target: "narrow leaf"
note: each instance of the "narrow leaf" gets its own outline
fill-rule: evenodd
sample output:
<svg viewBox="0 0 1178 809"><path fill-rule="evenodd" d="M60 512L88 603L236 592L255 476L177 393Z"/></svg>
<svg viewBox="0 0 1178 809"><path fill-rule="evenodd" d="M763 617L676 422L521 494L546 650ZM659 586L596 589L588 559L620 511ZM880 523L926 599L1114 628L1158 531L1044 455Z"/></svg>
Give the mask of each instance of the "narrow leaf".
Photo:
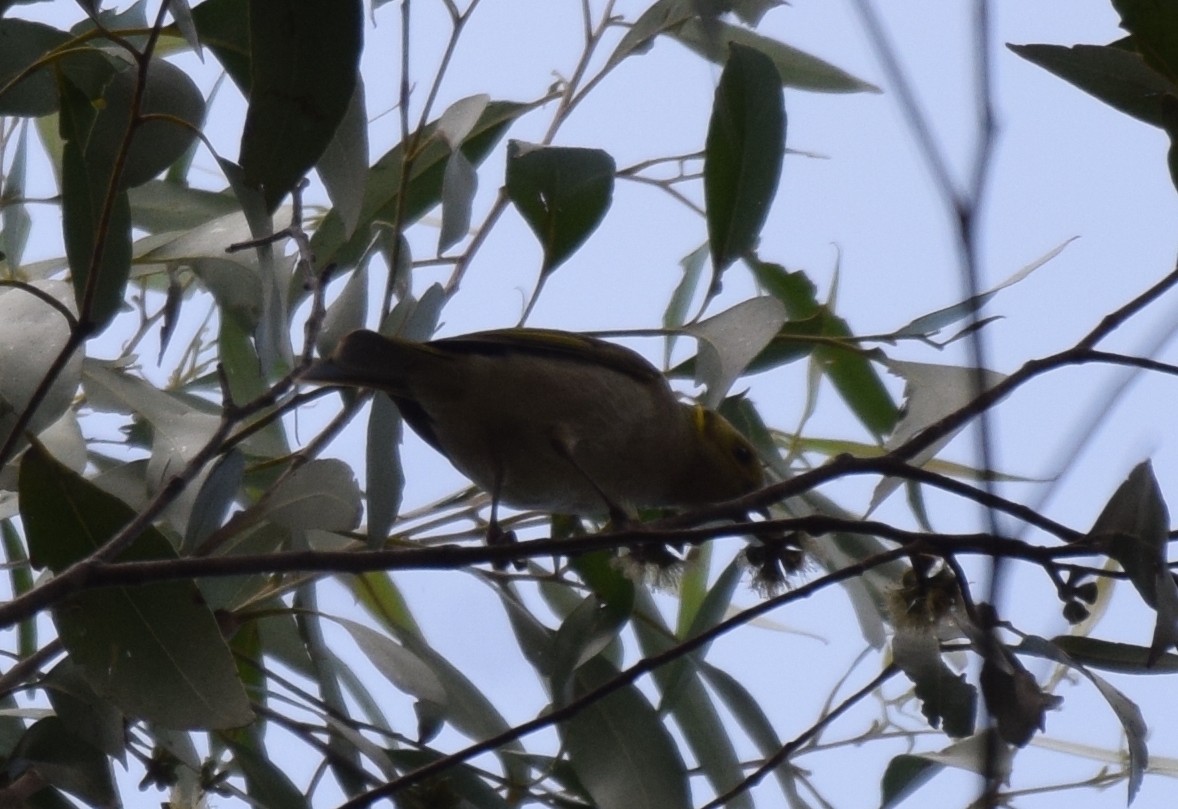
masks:
<svg viewBox="0 0 1178 809"><path fill-rule="evenodd" d="M1067 46L1039 44L1007 46L1015 53L1045 69L1118 110L1146 122L1160 127L1164 125L1162 101L1176 89L1173 83L1148 65L1139 53L1114 46L1083 45Z"/></svg>
<svg viewBox="0 0 1178 809"><path fill-rule="evenodd" d="M837 93L858 92L881 92L879 88L848 73L820 59L779 41L747 29L718 20L691 19L668 32L678 41L715 64L724 64L728 58L729 46L734 44L754 49L766 55L771 61L775 70L775 81L782 86L817 92Z"/></svg>
<svg viewBox="0 0 1178 809"><path fill-rule="evenodd" d="M735 261L750 252L755 246L778 187L785 145L786 123L782 94L773 62L758 50L733 43L716 91L705 147L704 184L709 240L716 277Z"/></svg>
<svg viewBox="0 0 1178 809"><path fill-rule="evenodd" d="M686 768L662 721L637 688L627 685L603 699L593 703L558 728L575 772L599 809L665 809L690 806ZM583 693L617 676L617 670L598 657L578 670L576 677L578 693Z"/></svg>

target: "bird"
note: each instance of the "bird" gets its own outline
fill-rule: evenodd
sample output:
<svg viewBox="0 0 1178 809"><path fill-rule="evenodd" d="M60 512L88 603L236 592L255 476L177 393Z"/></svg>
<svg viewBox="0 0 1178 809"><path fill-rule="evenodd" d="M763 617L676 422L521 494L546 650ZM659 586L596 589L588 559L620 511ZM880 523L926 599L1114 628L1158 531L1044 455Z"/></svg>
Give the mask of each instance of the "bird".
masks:
<svg viewBox="0 0 1178 809"><path fill-rule="evenodd" d="M360 328L343 336L329 356L313 362L300 376L302 382L377 390L390 395L411 429L492 497L488 541L499 537L498 510L500 503L521 509L608 519L625 525L636 508L689 508L726 501L758 489L764 482L762 465L754 446L721 414L697 404L680 401L661 372L637 352L607 341L575 332L517 327L416 342Z"/></svg>

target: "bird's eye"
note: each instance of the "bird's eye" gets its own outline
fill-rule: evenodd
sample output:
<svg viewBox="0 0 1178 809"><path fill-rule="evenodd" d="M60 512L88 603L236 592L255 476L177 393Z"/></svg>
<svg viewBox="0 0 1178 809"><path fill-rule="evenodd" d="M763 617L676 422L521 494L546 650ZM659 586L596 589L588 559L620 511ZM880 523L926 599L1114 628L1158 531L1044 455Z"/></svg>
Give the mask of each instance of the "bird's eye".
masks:
<svg viewBox="0 0 1178 809"><path fill-rule="evenodd" d="M737 442L733 448L733 457L740 463L746 465L752 464L756 462L756 457L754 452L750 446L742 442Z"/></svg>

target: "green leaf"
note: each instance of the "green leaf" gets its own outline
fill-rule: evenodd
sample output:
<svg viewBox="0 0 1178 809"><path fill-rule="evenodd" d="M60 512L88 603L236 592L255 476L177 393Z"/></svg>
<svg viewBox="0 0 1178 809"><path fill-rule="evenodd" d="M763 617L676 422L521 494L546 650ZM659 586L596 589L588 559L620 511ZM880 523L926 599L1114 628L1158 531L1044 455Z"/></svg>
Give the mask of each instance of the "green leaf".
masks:
<svg viewBox="0 0 1178 809"><path fill-rule="evenodd" d="M31 125L25 121L19 127L15 148L8 171L0 187L0 200L4 201L0 209L0 261L6 262L10 270L19 268L30 233L32 221L27 204L23 200L26 196L26 182L28 163L28 133Z"/></svg>
<svg viewBox="0 0 1178 809"><path fill-rule="evenodd" d="M242 726L253 718L231 656L211 611L204 605L195 586L189 581L167 581L141 585L82 590L68 596L52 612L63 644L97 693L109 699L128 715L173 728L222 728ZM28 535L32 563L59 572L95 552L136 516L132 509L66 468L33 445L25 453L20 470L21 516ZM123 561L177 558L170 544L157 530L149 528L116 560Z"/></svg>
<svg viewBox="0 0 1178 809"><path fill-rule="evenodd" d="M95 749L125 764L125 752L127 745L124 714L108 701L101 698L93 691L79 667L67 657L47 673L42 681L46 695L56 715L60 718L69 732Z"/></svg>
<svg viewBox="0 0 1178 809"><path fill-rule="evenodd" d="M371 227L376 223L391 223L397 220L402 168L405 160L404 144L398 144L379 158L368 172L358 228L349 236L340 212L333 208L320 224L312 238L312 249L320 265L356 266L372 239ZM402 224L407 227L440 202L445 168L451 150L440 137L436 137L437 121L429 123L417 138L422 147L414 154L403 214ZM479 166L512 121L531 109L531 105L502 102L491 102L463 144L462 150L472 165Z"/></svg>
<svg viewBox="0 0 1178 809"><path fill-rule="evenodd" d="M265 500L260 503L261 513L270 522L292 529L316 529L328 531L350 531L358 524L362 510L360 490L350 467L340 459L314 459L303 464L279 481L266 495Z"/></svg>
<svg viewBox="0 0 1178 809"><path fill-rule="evenodd" d="M73 795L92 806L119 806L119 801L109 760L105 755L70 732L62 718L52 716L40 720L30 727L18 743L11 760L31 767L49 784Z"/></svg>
<svg viewBox="0 0 1178 809"><path fill-rule="evenodd" d="M353 640L377 670L399 690L419 699L426 700L444 708L447 700L446 690L429 665L414 653L388 636L362 624L334 616L332 620L344 628L351 635Z"/></svg>
<svg viewBox="0 0 1178 809"><path fill-rule="evenodd" d="M632 685L628 685L589 705L558 728L577 777L588 791L598 809L683 809L691 805L686 769L677 749L661 719L639 690ZM617 676L617 670L600 658L595 658L577 670L575 680L578 696Z"/></svg>
<svg viewBox="0 0 1178 809"><path fill-rule="evenodd" d="M221 739L233 752L233 761L245 777L246 790L252 804L270 809L310 809L311 804L289 777L266 756L264 752L252 744L245 743L226 734L222 734Z"/></svg>
<svg viewBox="0 0 1178 809"><path fill-rule="evenodd" d="M977 775L987 775L1002 783L1008 783L1011 761L1011 756L1004 745L997 743L997 749L990 733L981 733L951 744L939 751L923 753L905 754L895 757L888 765L881 783L881 809L888 809L897 805L944 768L949 767ZM938 801L934 800L928 803L935 805Z"/></svg>
<svg viewBox="0 0 1178 809"><path fill-rule="evenodd" d="M1107 543L1107 553L1122 566L1146 603L1155 607L1157 575L1165 568L1169 526L1167 509L1151 465L1147 460L1136 466L1114 493L1094 523L1088 534L1089 541Z"/></svg>
<svg viewBox="0 0 1178 809"><path fill-rule="evenodd" d="M1141 785L1149 760L1146 743L1148 728L1140 708L1120 691L1076 661L1060 646L1039 636L1025 636L1019 646L1014 651L1031 654L1051 660L1078 671L1090 681L1113 710L1125 733L1128 752L1129 777L1127 787L1129 804L1134 799ZM1149 651L1152 658L1154 649Z"/></svg>
<svg viewBox="0 0 1178 809"><path fill-rule="evenodd" d="M645 10L634 23L628 27L606 64L605 70L609 70L631 55L644 53L649 50L655 37L666 32L674 27L691 19L699 13L700 4L694 0L658 0Z"/></svg>
<svg viewBox="0 0 1178 809"><path fill-rule="evenodd" d="M361 76L357 77L351 100L340 123L318 162L316 168L323 182L329 198L342 219L346 234L350 236L355 230L361 214L364 191L364 182L368 169L369 152L368 127L364 84Z"/></svg>
<svg viewBox="0 0 1178 809"><path fill-rule="evenodd" d="M115 182L112 172L115 157L101 141L91 147L90 136L95 130L100 113L96 112L91 97L59 72L59 89L61 100L60 133L64 143L62 174L62 228L74 291L81 320L99 330L109 323L123 303L123 294L130 271L131 249L131 227L127 195ZM103 225L101 214L110 201L110 219Z"/></svg>
<svg viewBox="0 0 1178 809"><path fill-rule="evenodd" d="M776 40L747 29L729 24L721 20L709 20L690 19L667 32L679 42L715 64L725 64L729 57L729 46L734 44L757 50L770 59L776 72L774 80L783 86L816 92L837 93L862 92L881 92L879 88L848 73L824 61Z"/></svg>
<svg viewBox="0 0 1178 809"><path fill-rule="evenodd" d="M205 103L200 90L184 71L161 59L153 59L149 66L139 109L140 116L160 116L168 119L143 120L136 127L119 179L122 188L134 187L154 178L182 157L190 147L204 120ZM134 99L139 78L137 65L119 51L109 55L106 51L84 50L69 54L62 60L59 74L65 76L85 97L91 109L82 113L87 124L83 137L88 158L98 160L100 168L109 174L126 138L132 117Z"/></svg>
<svg viewBox="0 0 1178 809"><path fill-rule="evenodd" d="M717 408L730 388L781 329L786 318L784 307L775 297L759 296L744 301L705 320L686 325L682 330L698 339L698 352L695 359L696 383L706 385L705 406Z"/></svg>
<svg viewBox="0 0 1178 809"><path fill-rule="evenodd" d="M193 504L192 515L186 527L182 548L185 553L193 551L222 524L237 499L242 482L245 468L245 456L235 447L217 461L199 489Z"/></svg>
<svg viewBox="0 0 1178 809"><path fill-rule="evenodd" d="M1168 511L1150 462L1146 461L1135 467L1107 503L1088 534L1088 539L1107 548L1108 555L1122 566L1144 601L1158 612L1151 650L1151 659L1155 659L1171 647L1178 644L1178 585L1168 565L1169 520Z"/></svg>
<svg viewBox="0 0 1178 809"><path fill-rule="evenodd" d="M249 19L251 70L249 101L242 137L240 162L247 186L262 189L267 206L271 210L320 159L345 115L354 90L363 40L363 13L361 0L250 0Z"/></svg>
<svg viewBox="0 0 1178 809"><path fill-rule="evenodd" d="M403 438L403 422L399 410L387 395L373 396L367 428L366 453L366 473L367 533L370 547L382 547L400 510L405 482L405 475L401 460L400 446Z"/></svg>
<svg viewBox="0 0 1178 809"><path fill-rule="evenodd" d="M4 556L9 566L8 574L10 590L17 598L33 588L33 576L29 567L23 539L14 526L11 519L5 519L0 522L0 540L2 540ZM34 616L20 622L18 630L19 635L18 652L20 658L25 658L36 652L39 647L37 640L37 624Z"/></svg>
<svg viewBox="0 0 1178 809"><path fill-rule="evenodd" d="M542 277L552 272L583 244L600 223L611 203L616 169L615 161L608 153L597 149L537 146L519 141L509 143L506 173L506 187L508 195L540 242L543 252Z"/></svg>
<svg viewBox="0 0 1178 809"><path fill-rule="evenodd" d="M194 188L166 180L151 180L128 191L132 224L137 228L153 234L191 231L214 220L239 212L239 205L231 194L215 192ZM225 242L221 240L218 257L224 257Z"/></svg>
<svg viewBox="0 0 1178 809"><path fill-rule="evenodd" d="M1140 54L1115 46L1078 45L1070 47L1055 45L1032 44L1007 46L1015 53L1045 69L1118 110L1155 126L1163 126L1162 102L1165 97L1178 91L1178 86L1150 67Z"/></svg>
<svg viewBox="0 0 1178 809"><path fill-rule="evenodd" d="M670 665L656 669L653 674L660 693L659 716L669 715L682 733L689 749L709 782L718 794L726 793L741 783L744 776L730 733L700 678L697 666L706 652L701 650L687 659L676 660ZM677 642L663 621L653 600L646 590L640 590L638 612L634 627L643 655L649 657L665 652ZM740 809L751 809L752 803L748 792L742 792L725 805ZM730 595L731 564L712 592L727 591L718 601ZM697 614L695 624L700 626L711 621Z"/></svg>
<svg viewBox="0 0 1178 809"><path fill-rule="evenodd" d="M397 803L407 806L454 807L464 809L507 809L518 804L514 801L510 803L485 780L479 769L463 762L447 768L436 776L406 791L405 798ZM399 771L410 772L443 758L444 754L431 749L416 750L404 748L387 752Z"/></svg>
<svg viewBox="0 0 1178 809"><path fill-rule="evenodd" d="M439 234L438 253L440 255L469 235L474 198L478 185L477 171L460 149L452 153L446 164L442 192L442 223Z"/></svg>
<svg viewBox="0 0 1178 809"><path fill-rule="evenodd" d="M1153 664L1149 663L1151 651L1146 647L1076 635L1066 635L1053 637L1050 642L1073 660L1082 665L1105 670L1136 675L1178 673L1178 655L1172 653L1163 655ZM1022 651L1022 647L1016 647L1016 651Z"/></svg>
<svg viewBox="0 0 1178 809"><path fill-rule="evenodd" d="M211 49L238 89L248 99L250 90L251 60L250 31L250 3L239 0L205 0L192 9L192 15L201 43Z"/></svg>
<svg viewBox="0 0 1178 809"><path fill-rule="evenodd" d="M0 19L0 115L13 116L41 116L50 114L58 109L57 89L52 72L43 68L36 70L18 83L11 83L23 71L53 49L70 40L69 35L46 24L13 18Z"/></svg>
<svg viewBox="0 0 1178 809"><path fill-rule="evenodd" d="M881 781L881 808L887 809L896 805L926 783L935 775L943 769L944 765L921 755L901 754L890 760Z"/></svg>
<svg viewBox="0 0 1178 809"><path fill-rule="evenodd" d="M5 440L14 427L19 414L25 409L55 358L66 347L69 337L69 326L64 317L39 297L27 290L16 287L0 287L0 387L0 434ZM44 396L26 429L37 435L56 421L69 410L78 389L84 352L78 349L67 362ZM71 293L68 285L60 281L39 281L31 285L68 306ZM38 346L36 351L27 350L30 345Z"/></svg>
<svg viewBox="0 0 1178 809"><path fill-rule="evenodd" d="M760 700L754 697L738 679L704 660L700 665L700 672L708 684L735 719L737 723L753 743L764 759L780 753L782 744L771 722L765 714ZM786 800L796 793L791 764L787 762L773 770Z"/></svg>
<svg viewBox="0 0 1178 809"><path fill-rule="evenodd" d="M759 50L733 43L717 88L705 146L704 185L708 232L716 278L735 261L751 252L756 244L778 187L785 147L786 123L783 98L773 62Z"/></svg>
<svg viewBox="0 0 1178 809"><path fill-rule="evenodd" d="M1113 0L1113 5L1121 17L1121 27L1130 33L1133 45L1149 65L1172 82L1178 82L1178 6L1172 3L1155 0Z"/></svg>

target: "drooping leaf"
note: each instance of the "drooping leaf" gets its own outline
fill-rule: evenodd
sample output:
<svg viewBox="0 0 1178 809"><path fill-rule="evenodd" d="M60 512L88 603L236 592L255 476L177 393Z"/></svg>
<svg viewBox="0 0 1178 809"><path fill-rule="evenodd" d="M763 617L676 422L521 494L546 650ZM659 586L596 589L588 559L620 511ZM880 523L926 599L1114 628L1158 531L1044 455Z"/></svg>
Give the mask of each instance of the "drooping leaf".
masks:
<svg viewBox="0 0 1178 809"><path fill-rule="evenodd" d="M668 31L677 41L716 64L725 64L732 44L754 49L770 59L776 71L776 80L780 85L817 92L839 93L856 92L880 92L879 88L848 73L820 59L779 41L721 20L702 21L695 17Z"/></svg>
<svg viewBox="0 0 1178 809"><path fill-rule="evenodd" d="M888 809L897 805L944 768L949 767L980 775L987 774L1006 784L1010 772L1012 757L1005 745L994 743L989 732L984 732L956 742L936 752L905 754L897 756L890 761L881 783L881 809Z"/></svg>
<svg viewBox="0 0 1178 809"><path fill-rule="evenodd" d="M699 767L718 794L727 793L742 782L744 775L730 735L725 729L723 720L699 675L698 666L706 652L702 650L688 659L679 659L669 666L657 668L653 675L660 693L659 714L671 718L683 734L689 751L699 763ZM657 607L647 591L639 589L636 620L634 626L643 655L649 657L666 651L676 643L676 638L662 620ZM751 797L745 792L736 794L726 805L737 809L752 809ZM713 597L713 604L729 596L730 567L714 590L720 593L719 598ZM707 625L710 619L697 616L697 626Z"/></svg>
<svg viewBox="0 0 1178 809"><path fill-rule="evenodd" d="M1141 785L1149 760L1146 743L1148 728L1139 707L1120 691L1076 661L1061 646L1037 636L1025 636L1016 651L1031 654L1051 660L1078 671L1094 685L1113 711L1125 732L1129 756L1128 802L1132 803Z"/></svg>
<svg viewBox="0 0 1178 809"><path fill-rule="evenodd" d="M442 225L439 233L438 254L440 255L467 236L470 230L474 197L478 187L478 178L476 170L460 149L452 153L445 167L442 191Z"/></svg>
<svg viewBox="0 0 1178 809"><path fill-rule="evenodd" d="M366 491L368 541L371 547L382 547L400 510L405 482L405 474L402 466L400 448L403 436L403 423L399 410L386 395L373 396L368 422L366 446Z"/></svg>
<svg viewBox="0 0 1178 809"><path fill-rule="evenodd" d="M717 695L723 704L756 747L761 756L767 758L780 752L782 744L772 724L765 713L761 701L752 695L740 680L705 661L700 664L700 671L707 684ZM796 793L792 768L786 763L773 771L786 800Z"/></svg>
<svg viewBox="0 0 1178 809"><path fill-rule="evenodd" d="M346 630L361 650L386 679L402 692L423 700L429 701L444 708L447 698L446 690L429 665L410 650L384 634L356 622L336 617L332 619Z"/></svg>
<svg viewBox="0 0 1178 809"><path fill-rule="evenodd" d="M265 752L252 743L247 743L242 737L222 734L220 739L232 751L234 764L240 769L245 779L247 793L253 805L269 807L276 809L310 809L311 804L289 777Z"/></svg>
<svg viewBox="0 0 1178 809"><path fill-rule="evenodd" d="M606 152L596 149L536 146L513 140L509 145L505 187L510 198L540 242L543 252L542 276L551 273L581 246L602 221L611 202L616 168L615 160Z"/></svg>
<svg viewBox="0 0 1178 809"><path fill-rule="evenodd" d="M99 117L91 97L63 74L58 73L58 87L61 100L60 133L64 144L62 174L62 230L80 319L98 330L106 326L123 303L123 294L130 271L131 243L129 206L126 193L111 172L116 154L99 150L98 146L110 146L100 142L91 147L90 138Z"/></svg>
<svg viewBox="0 0 1178 809"><path fill-rule="evenodd" d="M190 581L163 581L141 586L122 586L79 591L62 600L52 611L60 639L95 691L115 703L126 714L172 728L233 728L251 722L252 711L216 621ZM52 459L35 445L25 452L20 471L21 515L28 537L32 564L58 572L99 549L136 515L132 509ZM165 536L148 527L130 547L116 558L121 561L177 558Z"/></svg>
<svg viewBox="0 0 1178 809"><path fill-rule="evenodd" d="M245 468L245 457L237 448L224 455L215 465L201 486L195 499L192 514L186 528L182 550L189 552L196 548L221 525L239 494Z"/></svg>
<svg viewBox="0 0 1178 809"><path fill-rule="evenodd" d="M1157 612L1151 658L1155 659L1178 642L1178 586L1168 564L1169 522L1168 510L1150 462L1145 461L1135 467L1107 503L1088 534L1090 541L1101 543L1110 557L1121 565L1145 602Z"/></svg>
<svg viewBox="0 0 1178 809"><path fill-rule="evenodd" d="M705 146L704 187L708 233L716 279L736 260L750 253L755 246L777 190L785 148L786 126L783 97L772 61L759 50L733 43L717 88Z"/></svg>
<svg viewBox="0 0 1178 809"><path fill-rule="evenodd" d="M316 167L331 201L342 220L346 235L351 236L359 222L363 203L365 178L367 174L369 157L368 124L364 82L358 75L351 100L333 136L318 162Z"/></svg>
<svg viewBox="0 0 1178 809"><path fill-rule="evenodd" d="M1178 654L1170 653L1162 655L1153 663L1149 664L1151 651L1148 647L1105 640L1081 635L1066 635L1053 637L1049 642L1077 663L1083 666L1128 674L1169 674L1178 673ZM1020 652L1022 647L1016 647Z"/></svg>
<svg viewBox="0 0 1178 809"><path fill-rule="evenodd" d="M588 706L558 728L575 772L599 809L664 809L690 806L686 768L664 724L639 690L631 684ZM579 668L575 676L578 693L583 693L617 675L617 670L599 657Z"/></svg>
<svg viewBox="0 0 1178 809"><path fill-rule="evenodd" d="M360 0L250 0L249 7L250 80L249 105L242 134L240 162L246 185L262 190L268 208L272 209L317 162L334 136L353 96L363 39L363 9Z"/></svg>
<svg viewBox="0 0 1178 809"><path fill-rule="evenodd" d="M28 161L28 136L30 125L26 122L20 125L16 140L16 145L9 169L0 186L0 200L6 200L0 208L0 254L11 269L19 269L30 232L32 221L25 202Z"/></svg>

